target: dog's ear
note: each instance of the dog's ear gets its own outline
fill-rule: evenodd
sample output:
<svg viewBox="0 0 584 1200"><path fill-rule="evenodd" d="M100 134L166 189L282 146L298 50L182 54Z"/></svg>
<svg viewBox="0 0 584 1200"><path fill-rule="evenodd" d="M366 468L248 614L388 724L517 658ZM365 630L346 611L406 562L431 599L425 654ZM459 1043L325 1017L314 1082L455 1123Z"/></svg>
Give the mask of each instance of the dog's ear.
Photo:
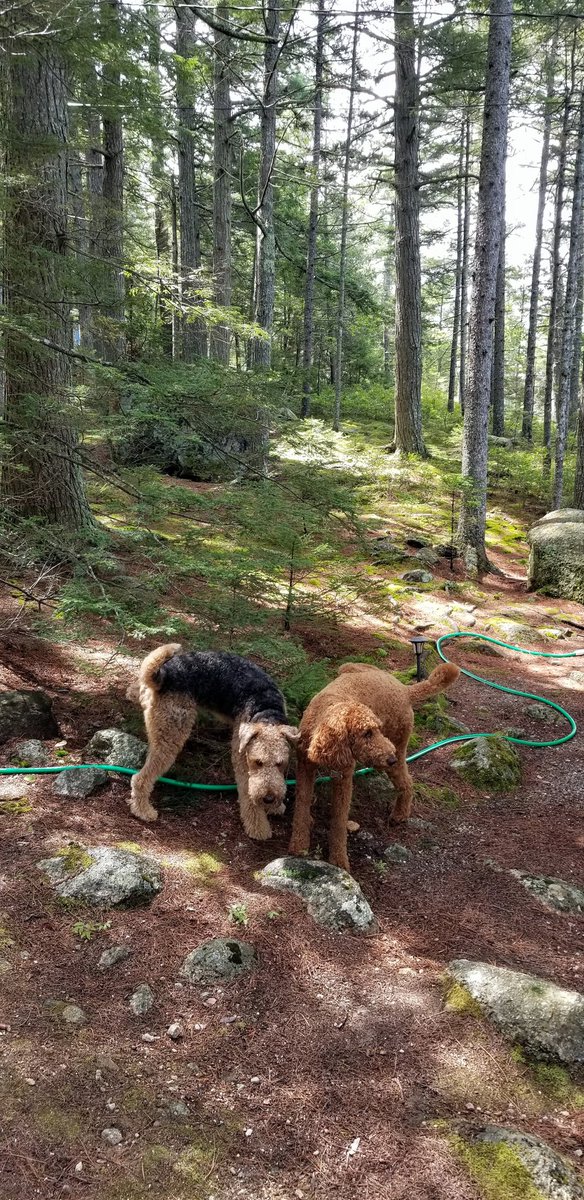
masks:
<svg viewBox="0 0 584 1200"><path fill-rule="evenodd" d="M351 706L344 704L336 704L331 707L317 727L310 740L307 751L307 757L313 764L335 771L342 770L350 767L353 760L353 755L350 748L347 735L346 717Z"/></svg>
<svg viewBox="0 0 584 1200"><path fill-rule="evenodd" d="M126 698L131 701L139 702L140 698L140 683L137 677L130 682L126 691Z"/></svg>
<svg viewBox="0 0 584 1200"><path fill-rule="evenodd" d="M300 738L300 729L289 725L280 727L281 732L288 742L292 745L297 743Z"/></svg>
<svg viewBox="0 0 584 1200"><path fill-rule="evenodd" d="M250 722L242 722L239 727L239 752L243 753L246 749L252 740L258 733L258 725Z"/></svg>
<svg viewBox="0 0 584 1200"><path fill-rule="evenodd" d="M381 729L381 722L367 705L360 704L355 704L348 708L346 720L347 735L349 739L357 738L361 738L369 734L375 733Z"/></svg>

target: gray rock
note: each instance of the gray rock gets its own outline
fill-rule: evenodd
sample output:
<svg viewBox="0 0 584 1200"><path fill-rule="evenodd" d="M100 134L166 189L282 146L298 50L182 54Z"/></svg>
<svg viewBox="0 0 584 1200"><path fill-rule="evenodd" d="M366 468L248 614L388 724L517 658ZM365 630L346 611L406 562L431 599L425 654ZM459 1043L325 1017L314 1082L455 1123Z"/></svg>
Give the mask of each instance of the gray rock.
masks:
<svg viewBox="0 0 584 1200"><path fill-rule="evenodd" d="M464 743L456 749L450 761L451 767L464 779L477 788L504 794L521 784L521 761L515 746L502 737L494 736L486 738L474 738Z"/></svg>
<svg viewBox="0 0 584 1200"><path fill-rule="evenodd" d="M55 776L53 787L54 794L61 796L78 799L85 799L109 782L109 777L107 772L92 769L84 770L80 768L76 768L64 771Z"/></svg>
<svg viewBox="0 0 584 1200"><path fill-rule="evenodd" d="M123 1134L117 1127L107 1127L102 1130L101 1135L102 1140L108 1144L115 1147L121 1144L123 1140Z"/></svg>
<svg viewBox="0 0 584 1200"><path fill-rule="evenodd" d="M176 1101L171 1101L165 1105L166 1114L175 1119L183 1119L190 1116L190 1107L183 1101L178 1100Z"/></svg>
<svg viewBox="0 0 584 1200"><path fill-rule="evenodd" d="M451 560L455 559L459 556L459 552L456 546L449 544L440 544L436 546L436 551L439 556Z"/></svg>
<svg viewBox="0 0 584 1200"><path fill-rule="evenodd" d="M59 729L52 712L52 700L43 691L5 691L0 693L0 744L16 737L51 738L59 736Z"/></svg>
<svg viewBox="0 0 584 1200"><path fill-rule="evenodd" d="M532 526L528 535L530 550L528 570L528 586L533 589L541 590L551 595L558 596L584 603L584 510L564 509L549 512Z"/></svg>
<svg viewBox="0 0 584 1200"><path fill-rule="evenodd" d="M104 950L98 961L98 969L101 971L106 970L119 963L128 959L131 954L130 948L121 945L117 945Z"/></svg>
<svg viewBox="0 0 584 1200"><path fill-rule="evenodd" d="M512 619L511 620L496 618L487 624L487 629L490 635L510 645L518 645L526 643L532 643L537 636L537 631L530 626Z"/></svg>
<svg viewBox="0 0 584 1200"><path fill-rule="evenodd" d="M565 720L561 715L553 709L541 703L533 703L525 706L525 713L535 719L548 722L554 725L563 725Z"/></svg>
<svg viewBox="0 0 584 1200"><path fill-rule="evenodd" d="M584 1063L584 995L572 990L563 989L550 982L538 977L485 963L457 959L449 964L449 973L470 993L504 1036L522 1045L534 1056L557 1060L567 1064Z"/></svg>
<svg viewBox="0 0 584 1200"><path fill-rule="evenodd" d="M174 1022L167 1028L167 1033L170 1038L175 1041L180 1040L184 1037L184 1028L180 1022Z"/></svg>
<svg viewBox="0 0 584 1200"><path fill-rule="evenodd" d="M154 995L151 988L146 982L138 986L131 996L129 1002L129 1006L134 1015L139 1016L146 1015L152 1008L154 1004Z"/></svg>
<svg viewBox="0 0 584 1200"><path fill-rule="evenodd" d="M35 781L35 776L30 776L20 775L11 777L13 776L0 777L0 802L6 800L18 800L26 797L31 786Z"/></svg>
<svg viewBox="0 0 584 1200"><path fill-rule="evenodd" d="M489 446L498 447L506 449L511 449L514 447L515 443L514 439L508 437L489 434L488 439Z"/></svg>
<svg viewBox="0 0 584 1200"><path fill-rule="evenodd" d="M419 584L430 584L433 580L433 575L428 571L421 569L416 569L405 572L401 577L405 583Z"/></svg>
<svg viewBox="0 0 584 1200"><path fill-rule="evenodd" d="M86 1015L81 1007L74 1003L50 999L45 1002L44 1007L54 1018L74 1027L79 1027L85 1024L87 1020Z"/></svg>
<svg viewBox="0 0 584 1200"><path fill-rule="evenodd" d="M429 568L435 566L439 560L439 555L432 547L428 546L416 551L414 556L417 561Z"/></svg>
<svg viewBox="0 0 584 1200"><path fill-rule="evenodd" d="M535 1186L546 1200L584 1200L584 1188L572 1168L561 1155L546 1143L528 1134L496 1126L488 1126L476 1136L475 1140L484 1143L505 1145L513 1150L531 1177Z"/></svg>
<svg viewBox="0 0 584 1200"><path fill-rule="evenodd" d="M327 863L288 856L271 861L258 875L262 885L282 891L291 891L305 901L309 914L321 925L340 932L371 933L377 928L374 915L357 882L346 871Z"/></svg>
<svg viewBox="0 0 584 1200"><path fill-rule="evenodd" d="M84 761L115 765L138 770L143 766L147 755L148 747L144 742L130 734L115 728L96 731L84 751Z"/></svg>
<svg viewBox="0 0 584 1200"><path fill-rule="evenodd" d="M517 870L512 870L511 874L520 881L527 890L538 897L546 906L559 912L576 913L584 912L584 889L578 886L553 877L537 876Z"/></svg>
<svg viewBox="0 0 584 1200"><path fill-rule="evenodd" d="M383 854L383 858L388 862L394 865L403 865L409 861L413 856L411 850L401 844L395 843L386 847Z"/></svg>
<svg viewBox="0 0 584 1200"><path fill-rule="evenodd" d="M160 868L157 863L145 856L126 850L98 846L83 852L72 864L68 863L67 854L42 861L37 866L46 873L55 885L58 895L62 898L100 906L127 905L137 905L147 903L160 891L162 884Z"/></svg>
<svg viewBox="0 0 584 1200"><path fill-rule="evenodd" d="M45 747L39 739L32 738L24 741L16 745L13 755L13 759L23 766L30 766L41 767L47 765L49 761L49 756Z"/></svg>
<svg viewBox="0 0 584 1200"><path fill-rule="evenodd" d="M181 976L196 984L231 980L255 967L257 959L255 948L249 943L233 938L215 938L204 942L186 957L180 971Z"/></svg>

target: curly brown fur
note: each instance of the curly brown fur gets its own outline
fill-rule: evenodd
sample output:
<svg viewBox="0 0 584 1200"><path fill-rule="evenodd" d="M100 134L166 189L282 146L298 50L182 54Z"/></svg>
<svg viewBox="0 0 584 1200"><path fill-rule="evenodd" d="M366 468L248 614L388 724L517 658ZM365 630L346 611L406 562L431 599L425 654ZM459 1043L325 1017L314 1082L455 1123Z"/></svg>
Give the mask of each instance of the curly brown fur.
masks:
<svg viewBox="0 0 584 1200"><path fill-rule="evenodd" d="M304 713L300 726L295 809L289 852L296 856L309 852L313 790L318 767L333 774L332 798L329 837L329 861L349 871L347 840L347 823L352 793L352 779L357 762L385 772L394 784L396 799L391 816L394 821L406 820L412 811L413 787L406 760L408 742L414 725L413 707L438 694L453 684L460 670L452 664L440 664L425 681L407 686L385 671L367 664L349 663L340 668L337 678L313 699Z"/></svg>
<svg viewBox="0 0 584 1200"><path fill-rule="evenodd" d="M286 790L286 772L291 744L299 738L298 730L287 724L284 700L270 677L254 664L231 653L212 652L184 653L179 645L172 644L159 648L148 655L141 665L137 682L129 686L127 696L138 699L143 709L149 745L147 759L141 771L132 777L130 807L135 816L144 821L155 821L158 815L150 800L156 780L171 767L188 739L196 719L198 702L232 722L231 758L237 786L242 823L249 836L261 840L272 837L268 816L283 813Z"/></svg>

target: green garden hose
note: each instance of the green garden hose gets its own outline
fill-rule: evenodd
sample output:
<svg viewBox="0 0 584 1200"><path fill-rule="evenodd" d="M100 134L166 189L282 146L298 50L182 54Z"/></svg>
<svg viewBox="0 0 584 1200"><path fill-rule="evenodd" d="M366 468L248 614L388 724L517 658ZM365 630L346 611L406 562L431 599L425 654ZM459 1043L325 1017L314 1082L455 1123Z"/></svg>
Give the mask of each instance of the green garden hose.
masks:
<svg viewBox="0 0 584 1200"><path fill-rule="evenodd" d="M552 701L540 696L491 681L466 669L461 669L462 674L493 689L543 704L561 715L569 724L569 732L562 737L544 741L529 740L495 732L485 732L461 734L443 739L408 756L407 761L412 762L446 745L475 739L500 736L515 744L536 748L546 748L560 746L572 740L577 732L577 725L573 718L564 708ZM457 638L471 638L494 644L513 651L541 658L562 659L584 656L584 649L563 653L544 652L525 649L479 633L463 631L443 635L436 642L437 653L444 662L450 661L442 649L445 642ZM55 774L63 771L96 769L126 775L137 774L135 769L105 764L75 764L53 767L10 767L0 769L0 776L18 775ZM161 777L157 782L199 791L212 792L237 791L236 783L202 784ZM374 768L361 768L354 774L361 776L372 773ZM330 775L317 778L318 783L331 781ZM286 781L289 786L295 785L295 779Z"/></svg>

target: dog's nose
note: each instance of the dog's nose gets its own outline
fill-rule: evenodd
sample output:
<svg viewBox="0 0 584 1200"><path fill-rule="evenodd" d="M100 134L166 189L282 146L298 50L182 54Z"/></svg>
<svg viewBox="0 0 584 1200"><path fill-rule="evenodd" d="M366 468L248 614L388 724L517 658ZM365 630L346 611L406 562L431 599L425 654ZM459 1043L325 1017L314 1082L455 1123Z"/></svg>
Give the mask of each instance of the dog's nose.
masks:
<svg viewBox="0 0 584 1200"><path fill-rule="evenodd" d="M396 756L388 756L387 760L386 760L388 768L389 767L394 766L397 761L397 760Z"/></svg>

